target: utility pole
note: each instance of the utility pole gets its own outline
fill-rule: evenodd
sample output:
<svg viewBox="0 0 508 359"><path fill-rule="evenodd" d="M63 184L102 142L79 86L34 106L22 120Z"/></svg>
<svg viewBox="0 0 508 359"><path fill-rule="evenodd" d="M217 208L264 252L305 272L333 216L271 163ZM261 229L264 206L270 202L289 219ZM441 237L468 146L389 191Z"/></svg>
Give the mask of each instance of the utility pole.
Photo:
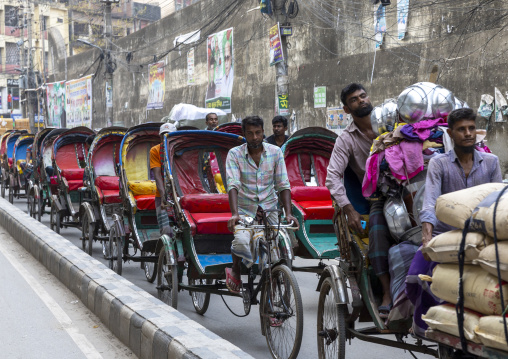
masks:
<svg viewBox="0 0 508 359"><path fill-rule="evenodd" d="M284 61L279 62L275 65L276 71L276 94L277 114L287 116L289 113L289 81L288 70L287 47L287 41L286 36L280 36L283 55ZM275 17L278 23L286 19L285 13L284 6L287 0L275 0L274 3L275 13ZM278 105L281 100L281 96L285 96L285 98L288 102L288 107L281 112L281 106Z"/></svg>
<svg viewBox="0 0 508 359"><path fill-rule="evenodd" d="M32 45L32 10L30 1L27 1L28 5L27 25L28 39L28 52L27 87L32 90L35 85L35 81L33 81L33 74L34 76L33 68ZM34 91L28 91L26 94L28 110L29 117L29 121L30 129L31 133L35 133L36 128L35 127L33 107L33 100L32 92Z"/></svg>
<svg viewBox="0 0 508 359"><path fill-rule="evenodd" d="M105 86L105 93L106 111L105 115L106 119L106 125L109 126L113 125L118 126L123 126L123 121L114 121L113 102L113 77L114 67L111 55L112 45L112 32L113 34L111 13L112 9L112 3L119 3L119 0L103 0L105 4L105 31L104 35L106 44L105 43L106 61L106 72L105 77L106 81Z"/></svg>
<svg viewBox="0 0 508 359"><path fill-rule="evenodd" d="M25 38L24 33L26 20L26 16L27 0L25 0L22 8L23 10L21 18L21 25L17 24L20 29L21 41L20 39L21 46L20 44L21 56L21 71L22 69L21 75L18 81L18 91L19 91L18 95L21 99L21 90L24 86L20 83L22 78L24 83L27 75L26 67L25 44ZM26 91L25 93L25 101L20 101L20 105L22 112L22 117L25 118L27 113L26 108ZM11 105L11 111L12 111L14 102L12 100Z"/></svg>

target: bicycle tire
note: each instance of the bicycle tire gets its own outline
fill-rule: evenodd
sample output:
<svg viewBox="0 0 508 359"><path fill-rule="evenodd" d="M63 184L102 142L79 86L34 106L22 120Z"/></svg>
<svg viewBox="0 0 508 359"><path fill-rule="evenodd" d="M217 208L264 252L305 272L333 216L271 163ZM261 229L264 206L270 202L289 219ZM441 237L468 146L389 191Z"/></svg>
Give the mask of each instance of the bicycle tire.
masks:
<svg viewBox="0 0 508 359"><path fill-rule="evenodd" d="M178 272L176 264L169 264L169 253L164 249L160 251L157 269L157 286L158 298L165 303L171 306L175 309L177 309L178 301ZM162 289L161 287L164 286L168 288Z"/></svg>
<svg viewBox="0 0 508 359"><path fill-rule="evenodd" d="M341 305L337 304L333 288L332 280L329 276L323 282L321 286L318 305L317 332L318 359L345 359L346 333L346 327L347 309L346 305ZM328 343L326 342L332 340Z"/></svg>
<svg viewBox="0 0 508 359"><path fill-rule="evenodd" d="M205 314L208 308L210 300L210 293L194 292L190 291L190 293L195 310L198 314L203 315ZM212 279L189 279L189 285L204 284L212 284Z"/></svg>
<svg viewBox="0 0 508 359"><path fill-rule="evenodd" d="M265 283L262 290L261 297L261 323L270 352L274 359L293 359L297 358L302 343L303 327L303 309L302 300L298 284L292 271L285 265L279 265L272 269L272 283ZM275 289L272 296L273 300L270 304L270 292ZM278 321L281 325L274 326L272 321Z"/></svg>

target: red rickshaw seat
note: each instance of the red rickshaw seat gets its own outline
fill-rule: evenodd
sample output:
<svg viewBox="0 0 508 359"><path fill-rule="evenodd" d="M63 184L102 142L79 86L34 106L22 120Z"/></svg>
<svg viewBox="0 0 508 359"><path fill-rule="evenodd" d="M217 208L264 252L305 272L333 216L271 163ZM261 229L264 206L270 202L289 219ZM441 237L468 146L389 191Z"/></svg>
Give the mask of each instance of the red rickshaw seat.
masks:
<svg viewBox="0 0 508 359"><path fill-rule="evenodd" d="M136 201L136 205L138 210L155 210L155 195L137 195L139 196L134 196L134 197Z"/></svg>
<svg viewBox="0 0 508 359"><path fill-rule="evenodd" d="M67 180L69 187L69 191L76 191L81 187L83 187L83 181L82 179L80 180Z"/></svg>
<svg viewBox="0 0 508 359"><path fill-rule="evenodd" d="M95 180L95 184L98 190L100 196L103 203L110 204L117 203L121 203L122 199L119 192L119 177L115 176L98 176Z"/></svg>
<svg viewBox="0 0 508 359"><path fill-rule="evenodd" d="M231 213L191 213L192 218L196 225L196 234L231 234L227 227L227 222L231 217Z"/></svg>
<svg viewBox="0 0 508 359"><path fill-rule="evenodd" d="M231 216L228 198L228 194L189 194L183 196L180 200L180 206L191 216L187 216L189 220L195 222L190 224L194 234L231 234L227 227L227 223Z"/></svg>
<svg viewBox="0 0 508 359"><path fill-rule="evenodd" d="M103 190L99 188L96 189L98 189L98 193L102 202L106 204L122 203L122 199L119 195L119 190Z"/></svg>
<svg viewBox="0 0 508 359"><path fill-rule="evenodd" d="M58 184L57 179L57 177L56 176L52 176L51 178L50 176L50 185L55 186Z"/></svg>
<svg viewBox="0 0 508 359"><path fill-rule="evenodd" d="M13 159L12 158L8 158L8 166L11 167L12 167Z"/></svg>
<svg viewBox="0 0 508 359"><path fill-rule="evenodd" d="M82 182L84 175L84 169L80 168L68 168L66 169L62 169L61 171L61 175L69 181L76 180L81 180Z"/></svg>
<svg viewBox="0 0 508 359"><path fill-rule="evenodd" d="M324 220L333 219L334 211L329 190L323 186L318 187L306 186L291 187L292 200L297 203L300 208L304 211L304 219L317 219Z"/></svg>

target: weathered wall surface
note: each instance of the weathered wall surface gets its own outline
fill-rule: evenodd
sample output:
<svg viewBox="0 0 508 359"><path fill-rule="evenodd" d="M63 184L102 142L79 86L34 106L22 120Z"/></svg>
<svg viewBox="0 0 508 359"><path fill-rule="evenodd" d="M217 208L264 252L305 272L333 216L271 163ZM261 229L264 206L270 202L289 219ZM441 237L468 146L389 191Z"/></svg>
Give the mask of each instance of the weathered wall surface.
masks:
<svg viewBox="0 0 508 359"><path fill-rule="evenodd" d="M370 1L356 2L338 0L335 7L339 15L335 25L318 18L310 2L301 3L299 16L291 21L295 35L289 38L288 60L290 80L290 108L296 112L298 128L310 126L324 126L326 109L313 109L313 86L327 86L327 106L339 106L341 88L351 82L360 82L365 85L375 106L388 98L395 97L407 86L418 81L428 81L432 71L437 71L437 82L453 91L455 95L476 109L483 93L493 94L496 86L504 93L508 91L507 30L508 4L501 0L495 1L486 8L474 8L475 1L460 0L428 2L411 1L407 35L403 41L397 40L396 2L387 8L387 30L382 47L374 52L373 7ZM232 100L232 113L239 118L256 113L269 120L274 114L275 69L268 64L268 30L275 21L262 16L258 10L247 11L259 5L259 0L241 0L226 14L222 11L232 1L220 0L206 0L184 9L116 42L114 46L114 56L117 66L114 76L114 108L116 121L120 119L128 126L148 121L158 121L169 112L174 105L183 102L203 107L207 82L206 59L206 45L203 41L195 46L196 85L187 86L187 45L163 55L174 46L174 37L202 28L201 39L205 40L207 35L230 27L234 27L234 82ZM148 63L153 62L154 56L166 61L166 95L163 109L146 111L148 92ZM508 139L508 124L487 121L489 147L500 156L504 172L508 170L508 154L504 149ZM104 65L97 70L98 61L87 73L98 73L94 80L94 108L93 127L104 127ZM96 49L67 59L67 79L80 78L100 54ZM64 59L59 59L54 80L65 79ZM217 19L211 24L207 24L207 19ZM225 17L223 23L216 20Z"/></svg>

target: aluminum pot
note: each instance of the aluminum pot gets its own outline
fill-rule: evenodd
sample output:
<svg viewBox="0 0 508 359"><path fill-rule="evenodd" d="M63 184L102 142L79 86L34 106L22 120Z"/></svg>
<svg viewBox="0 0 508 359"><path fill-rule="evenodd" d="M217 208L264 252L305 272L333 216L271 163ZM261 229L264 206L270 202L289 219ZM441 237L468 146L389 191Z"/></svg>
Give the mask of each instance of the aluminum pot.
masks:
<svg viewBox="0 0 508 359"><path fill-rule="evenodd" d="M397 122L398 118L397 105L395 100L389 100L379 106L376 106L373 110L371 114L371 123L373 131L380 135L383 133L392 131L395 127L395 123Z"/></svg>
<svg viewBox="0 0 508 359"><path fill-rule="evenodd" d="M433 91L435 90L436 84L421 82L408 87L400 94L397 100L397 108L402 120L407 123L415 123L431 116L433 111L428 107L432 100Z"/></svg>
<svg viewBox="0 0 508 359"><path fill-rule="evenodd" d="M384 205L383 212L388 225L389 230L393 238L399 241L404 233L408 230L412 228L410 217L406 207L401 197L391 197L386 200Z"/></svg>
<svg viewBox="0 0 508 359"><path fill-rule="evenodd" d="M434 118L445 118L450 112L454 110L456 105L454 96L452 92L445 88L441 86L437 86L432 93L431 101L430 105L431 105L432 114Z"/></svg>

